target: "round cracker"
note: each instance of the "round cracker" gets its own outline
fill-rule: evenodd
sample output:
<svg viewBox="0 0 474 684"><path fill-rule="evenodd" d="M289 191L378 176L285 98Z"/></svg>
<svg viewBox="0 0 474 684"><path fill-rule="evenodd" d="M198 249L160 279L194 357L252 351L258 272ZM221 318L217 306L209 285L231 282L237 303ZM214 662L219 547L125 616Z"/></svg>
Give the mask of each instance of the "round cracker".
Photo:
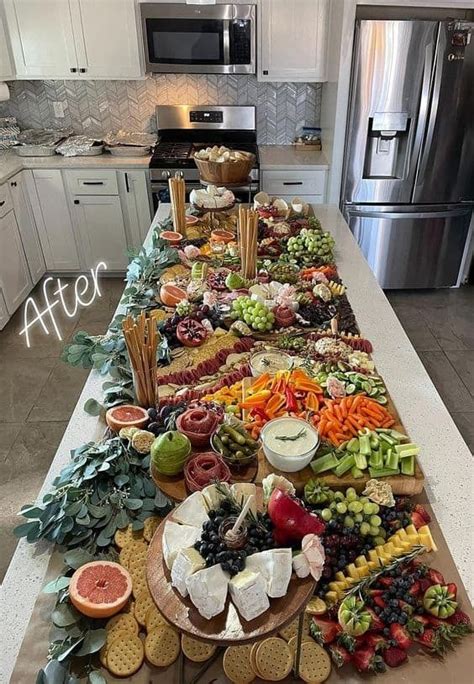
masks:
<svg viewBox="0 0 474 684"><path fill-rule="evenodd" d="M279 631L280 636L287 641L298 634L298 630L299 616L294 621ZM310 620L310 614L305 613L304 617L303 628L303 634L309 634Z"/></svg>
<svg viewBox="0 0 474 684"><path fill-rule="evenodd" d="M141 593L136 598L134 615L138 623L143 626L146 626L146 616L147 612L154 604L152 597L149 593Z"/></svg>
<svg viewBox="0 0 474 684"><path fill-rule="evenodd" d="M125 630L134 634L138 634L139 630L139 626L134 616L129 613L119 613L108 620L106 624L105 628L107 632L112 631Z"/></svg>
<svg viewBox="0 0 474 684"><path fill-rule="evenodd" d="M215 645L196 640L184 634L181 637L181 647L185 656L193 662L204 662L213 656L217 648Z"/></svg>
<svg viewBox="0 0 474 684"><path fill-rule="evenodd" d="M296 652L297 644L297 636L291 637L287 644L294 655ZM307 635L302 635L302 642L313 641L312 637Z"/></svg>
<svg viewBox="0 0 474 684"><path fill-rule="evenodd" d="M262 641L258 647L256 654L256 663L258 670L263 678L270 681L281 681L291 672L293 665L293 655L287 644L283 639L276 637L272 637Z"/></svg>
<svg viewBox="0 0 474 684"><path fill-rule="evenodd" d="M302 643L299 667L299 676L302 680L311 684L320 684L328 679L331 671L331 660L325 649L315 642L311 641Z"/></svg>
<svg viewBox="0 0 474 684"><path fill-rule="evenodd" d="M144 521L143 536L147 542L151 542L151 538L152 539L157 528L161 522L162 518L155 516L151 516Z"/></svg>
<svg viewBox="0 0 474 684"><path fill-rule="evenodd" d="M160 667L166 667L172 664L178 657L180 650L180 642L178 634L172 629L166 626L159 626L149 632L146 637L145 642L145 654L148 661L153 665Z"/></svg>
<svg viewBox="0 0 474 684"><path fill-rule="evenodd" d="M129 543L135 541L143 540L143 534L142 530L133 531L131 523L126 527L121 529L117 529L114 536L114 541L116 545L120 548L122 548Z"/></svg>
<svg viewBox="0 0 474 684"><path fill-rule="evenodd" d="M261 678L261 676L256 662L256 658L257 650L261 642L260 640L252 645L250 653L250 658L251 666L256 676Z"/></svg>
<svg viewBox="0 0 474 684"><path fill-rule="evenodd" d="M136 633L126 629L122 629L111 629L108 633L107 631L106 642L107 646L110 646L111 643L117 639L122 639L126 638L131 635L136 636Z"/></svg>
<svg viewBox="0 0 474 684"><path fill-rule="evenodd" d="M251 645L229 646L225 652L223 658L223 669L226 676L233 684L249 684L255 680L255 673L252 667L250 657L251 649Z"/></svg>
<svg viewBox="0 0 474 684"><path fill-rule="evenodd" d="M108 649L109 645L106 640L106 642L102 647L99 652L99 660L103 667L108 668L107 659Z"/></svg>
<svg viewBox="0 0 474 684"><path fill-rule="evenodd" d="M146 613L145 620L145 626L147 631L149 632L153 629L159 626L165 626L169 624L161 613L155 605L150 606Z"/></svg>
<svg viewBox="0 0 474 684"><path fill-rule="evenodd" d="M107 655L107 666L109 670L113 675L121 677L128 677L138 671L144 660L144 648L142 642L138 636L130 634L125 638L115 639L108 648Z"/></svg>

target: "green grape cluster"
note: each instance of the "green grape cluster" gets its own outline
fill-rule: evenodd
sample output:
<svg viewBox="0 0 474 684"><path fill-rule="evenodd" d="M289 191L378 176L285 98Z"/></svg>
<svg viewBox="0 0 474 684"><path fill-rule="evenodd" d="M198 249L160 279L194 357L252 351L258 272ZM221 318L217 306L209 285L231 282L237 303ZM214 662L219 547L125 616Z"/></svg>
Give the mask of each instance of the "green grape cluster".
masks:
<svg viewBox="0 0 474 684"><path fill-rule="evenodd" d="M233 301L233 309L231 314L232 318L242 320L254 330L262 332L269 331L272 329L275 319L274 315L265 304L246 296L242 296Z"/></svg>
<svg viewBox="0 0 474 684"><path fill-rule="evenodd" d="M302 229L298 235L290 238L287 243L287 250L292 257L296 258L299 262L311 264L318 260L324 263L330 262L333 258L334 239L330 233L312 229Z"/></svg>
<svg viewBox="0 0 474 684"><path fill-rule="evenodd" d="M379 505L370 501L366 496L359 496L353 487L346 489L345 494L341 491L330 491L328 500L326 503L327 507L323 508L320 512L322 519L327 522L334 519L343 524L349 533L358 523L361 536L369 536L373 538L374 545L385 544L386 531L382 526L382 518L378 515L380 510Z"/></svg>

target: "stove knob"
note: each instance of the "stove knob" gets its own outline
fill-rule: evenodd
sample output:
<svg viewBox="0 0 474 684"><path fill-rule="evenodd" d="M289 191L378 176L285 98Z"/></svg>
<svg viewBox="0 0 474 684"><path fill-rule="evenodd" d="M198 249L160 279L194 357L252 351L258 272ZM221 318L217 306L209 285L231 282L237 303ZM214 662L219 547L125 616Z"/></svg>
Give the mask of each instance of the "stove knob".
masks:
<svg viewBox="0 0 474 684"><path fill-rule="evenodd" d="M163 170L161 174L162 179L164 180L168 180L171 176L170 172L165 170Z"/></svg>

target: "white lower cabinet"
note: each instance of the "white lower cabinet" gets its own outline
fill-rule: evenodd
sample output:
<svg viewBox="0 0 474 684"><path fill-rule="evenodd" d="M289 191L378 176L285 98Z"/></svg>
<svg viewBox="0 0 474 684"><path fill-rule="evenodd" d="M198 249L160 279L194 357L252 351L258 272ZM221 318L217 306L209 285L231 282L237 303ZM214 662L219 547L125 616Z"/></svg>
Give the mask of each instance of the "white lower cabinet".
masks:
<svg viewBox="0 0 474 684"><path fill-rule="evenodd" d="M82 253L82 269L94 268L100 260L105 262L109 271L124 271L127 266L127 245L123 215L119 196L110 196L98 195L94 196L76 195L73 199L73 211L74 221L77 227L77 235Z"/></svg>
<svg viewBox="0 0 474 684"><path fill-rule="evenodd" d="M30 186L32 181L32 176L31 171L22 171L9 180L10 192L15 214L28 265L31 278L33 285L37 283L45 273L46 269L45 261L38 234L31 204L27 185L28 177L30 177Z"/></svg>
<svg viewBox="0 0 474 684"><path fill-rule="evenodd" d="M117 171L118 185L124 216L127 238L128 249L139 250L149 230L152 218L150 198L148 187L148 172L140 170L124 171Z"/></svg>
<svg viewBox="0 0 474 684"><path fill-rule="evenodd" d="M33 210L45 259L47 270L54 272L80 271L80 263L71 216L69 211L67 198L60 170L33 170L33 176L35 181L36 197L33 201Z"/></svg>
<svg viewBox="0 0 474 684"><path fill-rule="evenodd" d="M4 298L3 293L0 286L0 330L2 330L8 322L10 317L6 307L5 299Z"/></svg>
<svg viewBox="0 0 474 684"><path fill-rule="evenodd" d="M22 303L32 288L32 284L27 263L14 212L10 211L0 219L0 286L7 312L11 315Z"/></svg>
<svg viewBox="0 0 474 684"><path fill-rule="evenodd" d="M300 196L305 202L317 204L325 202L327 171L326 169L312 168L307 169L290 169L286 170L278 169L271 169L262 171L262 178L261 189L270 195L280 197L287 201Z"/></svg>

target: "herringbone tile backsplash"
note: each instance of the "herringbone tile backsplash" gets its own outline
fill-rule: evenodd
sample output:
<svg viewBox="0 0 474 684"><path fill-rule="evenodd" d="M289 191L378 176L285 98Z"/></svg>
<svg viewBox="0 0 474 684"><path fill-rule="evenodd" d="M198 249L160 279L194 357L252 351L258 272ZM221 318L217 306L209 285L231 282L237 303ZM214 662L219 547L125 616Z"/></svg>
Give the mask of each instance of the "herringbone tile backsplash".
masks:
<svg viewBox="0 0 474 684"><path fill-rule="evenodd" d="M191 75L172 74L151 76L142 81L19 81L10 83L11 100L0 105L0 116L10 115L16 117L21 128L72 127L76 133L101 134L123 128L132 131L156 131L154 109L157 104L188 104L255 105L257 109L257 131L259 144L287 144L292 141L298 128L304 125L318 126L320 118L321 85L309 83L259 83L255 76L237 75ZM61 102L64 107L65 118L54 118L53 102Z"/></svg>

